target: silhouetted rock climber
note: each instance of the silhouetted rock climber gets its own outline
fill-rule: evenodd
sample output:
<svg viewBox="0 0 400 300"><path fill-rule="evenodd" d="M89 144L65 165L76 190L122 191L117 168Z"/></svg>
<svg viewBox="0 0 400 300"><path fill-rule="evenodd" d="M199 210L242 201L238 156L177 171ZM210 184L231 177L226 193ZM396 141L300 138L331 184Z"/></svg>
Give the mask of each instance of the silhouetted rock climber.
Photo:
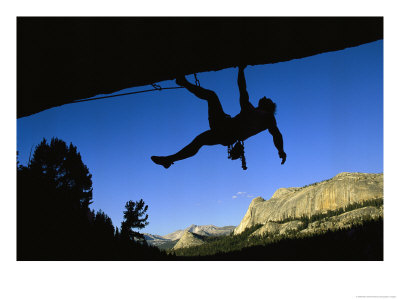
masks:
<svg viewBox="0 0 400 300"><path fill-rule="evenodd" d="M238 77L238 83L240 94L240 102L241 110L239 114L232 118L224 112L218 97L215 92L208 90L196 85L189 83L184 76L176 78L176 84L184 87L199 98L208 101L208 116L210 129L197 136L193 141L178 152L172 155L166 156L151 156L153 162L168 168L176 161L185 159L195 155L203 145L215 145L220 144L228 147L230 151L229 158L234 159L242 157L243 169L246 169L244 159L243 141L267 129L273 137L273 141L281 159L281 164L284 164L286 160L286 154L283 149L283 141L282 136L276 124L276 120L274 116L276 108L276 104L271 99L264 97L259 100L258 107L254 107L249 101L249 97L247 92L243 66L239 66Z"/></svg>

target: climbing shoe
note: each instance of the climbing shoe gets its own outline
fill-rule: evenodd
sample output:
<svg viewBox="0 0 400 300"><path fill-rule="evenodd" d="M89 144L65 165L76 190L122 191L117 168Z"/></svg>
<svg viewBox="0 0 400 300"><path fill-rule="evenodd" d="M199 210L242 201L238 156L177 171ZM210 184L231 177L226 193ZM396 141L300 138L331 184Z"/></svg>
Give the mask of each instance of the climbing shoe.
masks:
<svg viewBox="0 0 400 300"><path fill-rule="evenodd" d="M174 163L170 161L167 158L159 156L152 156L151 159L154 163L161 165L165 168L167 169Z"/></svg>

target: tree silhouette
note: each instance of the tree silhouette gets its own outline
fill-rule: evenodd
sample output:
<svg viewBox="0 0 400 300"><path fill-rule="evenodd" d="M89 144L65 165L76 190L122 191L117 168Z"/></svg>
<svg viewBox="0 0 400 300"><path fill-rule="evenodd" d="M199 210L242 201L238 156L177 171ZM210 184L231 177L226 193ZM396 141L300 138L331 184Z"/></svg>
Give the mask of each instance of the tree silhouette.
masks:
<svg viewBox="0 0 400 300"><path fill-rule="evenodd" d="M89 255L88 238L90 231L91 213L89 209L92 197L92 184L91 175L87 167L82 161L81 156L76 147L71 144L67 146L65 142L54 137L49 144L45 139L36 147L31 160L27 166L18 165L17 176L17 259L70 259Z"/></svg>
<svg viewBox="0 0 400 300"><path fill-rule="evenodd" d="M114 237L114 226L113 226L111 218L105 214L102 210L99 210L95 215L93 223L95 230L96 231L103 236L109 238L109 239Z"/></svg>
<svg viewBox="0 0 400 300"><path fill-rule="evenodd" d="M142 234L131 230L135 228L143 228L148 225L146 212L148 207L143 200L136 202L130 201L125 204L124 218L120 229L114 227L110 218L102 211L95 212L89 208L92 198L92 184L91 175L87 167L82 161L81 156L76 147L71 144L68 146L64 141L54 138L49 143L44 139L36 148L27 166L20 165L17 158L17 260L123 260L160 259L166 255L157 248L147 245Z"/></svg>
<svg viewBox="0 0 400 300"><path fill-rule="evenodd" d="M45 138L36 148L31 161L28 167L35 173L56 189L56 191L63 195L63 198L75 207L87 208L91 204L92 194L92 184L91 175L86 165L82 161L81 156L76 147L71 144L68 147L65 142L53 137L49 145Z"/></svg>
<svg viewBox="0 0 400 300"><path fill-rule="evenodd" d="M123 215L124 220L121 224L121 236L126 239L133 240L138 239L144 241L144 236L140 233L132 230L132 228L136 228L141 229L150 224L147 222L148 216L146 213L149 205L145 205L144 201L142 200L134 202L130 200L126 203L125 208L126 210L123 212L124 216Z"/></svg>

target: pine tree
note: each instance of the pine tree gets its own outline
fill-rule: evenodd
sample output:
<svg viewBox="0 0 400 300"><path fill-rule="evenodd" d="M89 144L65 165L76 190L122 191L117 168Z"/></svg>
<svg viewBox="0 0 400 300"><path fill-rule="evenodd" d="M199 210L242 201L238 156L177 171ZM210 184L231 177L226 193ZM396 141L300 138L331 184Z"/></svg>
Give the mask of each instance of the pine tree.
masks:
<svg viewBox="0 0 400 300"><path fill-rule="evenodd" d="M121 224L121 235L124 239L133 240L138 239L144 241L144 236L140 233L132 230L132 228L136 228L141 229L150 224L147 222L148 216L146 213L149 205L145 205L144 201L142 200L135 202L131 200L126 203L125 208L126 210L123 212L124 216L123 215L124 220Z"/></svg>

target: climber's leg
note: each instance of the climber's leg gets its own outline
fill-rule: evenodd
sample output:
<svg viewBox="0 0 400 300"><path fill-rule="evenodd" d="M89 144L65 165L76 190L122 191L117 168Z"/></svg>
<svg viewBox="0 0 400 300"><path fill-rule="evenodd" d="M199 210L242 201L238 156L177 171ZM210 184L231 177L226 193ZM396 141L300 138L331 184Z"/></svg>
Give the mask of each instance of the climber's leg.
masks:
<svg viewBox="0 0 400 300"><path fill-rule="evenodd" d="M165 168L169 168L171 164L172 164L176 161L185 159L193 156L199 151L202 146L207 145L214 145L219 144L217 136L211 131L209 130L204 132L199 135L190 143L182 149L176 153L172 155L168 156L152 156L151 159L157 164L164 166Z"/></svg>
<svg viewBox="0 0 400 300"><path fill-rule="evenodd" d="M196 85L192 84L186 80L184 76L176 78L176 82L177 84L184 87L193 94L199 98L208 101L208 116L210 128L212 129L220 125L220 121L221 122L226 119L228 115L224 113L222 106L218 97L214 91L208 90Z"/></svg>

